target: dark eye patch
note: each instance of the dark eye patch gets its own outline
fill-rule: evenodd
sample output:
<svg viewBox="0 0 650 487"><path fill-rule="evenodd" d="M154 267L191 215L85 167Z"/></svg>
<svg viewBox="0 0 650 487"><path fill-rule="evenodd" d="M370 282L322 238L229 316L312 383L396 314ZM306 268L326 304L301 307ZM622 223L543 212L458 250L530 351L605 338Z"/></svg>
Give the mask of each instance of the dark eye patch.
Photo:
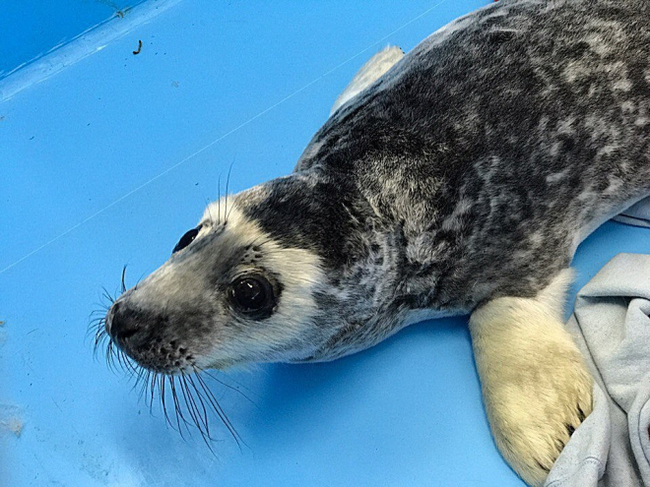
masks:
<svg viewBox="0 0 650 487"><path fill-rule="evenodd" d="M172 253L176 253L191 244L198 234L202 226L199 226L190 230L184 234L176 245L173 249Z"/></svg>

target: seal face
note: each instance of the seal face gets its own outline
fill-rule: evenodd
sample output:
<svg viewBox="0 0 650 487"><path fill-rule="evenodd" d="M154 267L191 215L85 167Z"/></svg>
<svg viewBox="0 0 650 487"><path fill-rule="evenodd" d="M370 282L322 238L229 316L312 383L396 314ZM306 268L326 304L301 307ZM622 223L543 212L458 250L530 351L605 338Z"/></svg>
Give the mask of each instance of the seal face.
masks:
<svg viewBox="0 0 650 487"><path fill-rule="evenodd" d="M261 362L279 358L286 360L300 359L311 353L319 335L313 331L311 324L317 314L317 305L312 297L315 289L324 279L317 255L303 249L283 247L242 213L233 201L227 217L215 220L212 215L219 211L220 202L210 206L200 224L182 237L168 262L134 288L123 294L111 307L107 316L106 327L112 338L127 354L142 366L159 372L170 373L210 367L223 368L240 363Z"/></svg>

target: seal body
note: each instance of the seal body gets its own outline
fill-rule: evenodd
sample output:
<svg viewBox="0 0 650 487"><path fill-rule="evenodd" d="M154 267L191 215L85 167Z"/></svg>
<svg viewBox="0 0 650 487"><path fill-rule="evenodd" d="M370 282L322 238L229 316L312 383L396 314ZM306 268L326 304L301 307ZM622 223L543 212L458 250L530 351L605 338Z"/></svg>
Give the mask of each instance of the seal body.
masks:
<svg viewBox="0 0 650 487"><path fill-rule="evenodd" d="M531 484L540 484L569 434L590 411L590 381L574 346L561 327L562 298L569 281L566 272L578 243L603 222L650 194L650 4L642 0L502 0L439 29L385 73L338 107L308 145L292 173L212 204L196 229L183 238L169 262L117 300L107 315L106 328L116 344L142 366L164 373L265 361L327 361L371 346L412 322L428 317L470 313L478 367L486 392L486 405L498 446L517 471ZM530 399L542 405L537 411L526 409ZM547 382L532 379L541 373L550 378Z"/></svg>

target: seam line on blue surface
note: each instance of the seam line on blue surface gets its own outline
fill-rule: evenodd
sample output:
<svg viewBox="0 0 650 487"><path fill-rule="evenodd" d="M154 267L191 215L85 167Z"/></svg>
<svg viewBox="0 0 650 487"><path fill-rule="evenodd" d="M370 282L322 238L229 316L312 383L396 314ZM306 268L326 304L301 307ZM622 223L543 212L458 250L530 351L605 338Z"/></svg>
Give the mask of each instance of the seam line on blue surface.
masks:
<svg viewBox="0 0 650 487"><path fill-rule="evenodd" d="M134 194L142 189L213 146L225 138L236 132L288 100L299 94L318 82L340 68L408 26L426 15L447 1L442 0L423 12L347 59L326 72L257 114L214 140L148 180L102 208L36 248L0 270L0 274L4 273L55 242L71 233L78 228Z"/></svg>

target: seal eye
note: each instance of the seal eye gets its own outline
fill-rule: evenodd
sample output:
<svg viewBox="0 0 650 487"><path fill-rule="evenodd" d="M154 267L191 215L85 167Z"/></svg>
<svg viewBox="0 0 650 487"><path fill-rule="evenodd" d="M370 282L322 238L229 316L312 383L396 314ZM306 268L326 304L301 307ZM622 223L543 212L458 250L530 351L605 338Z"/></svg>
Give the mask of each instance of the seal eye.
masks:
<svg viewBox="0 0 650 487"><path fill-rule="evenodd" d="M189 245L195 239L199 232L201 227L199 226L185 233L181 238L174 248L172 252L173 254L183 249Z"/></svg>
<svg viewBox="0 0 650 487"><path fill-rule="evenodd" d="M232 301L237 310L245 314L255 315L257 317L269 316L275 304L275 299L272 285L268 280L261 276L247 276L236 279L231 286L231 295Z"/></svg>

